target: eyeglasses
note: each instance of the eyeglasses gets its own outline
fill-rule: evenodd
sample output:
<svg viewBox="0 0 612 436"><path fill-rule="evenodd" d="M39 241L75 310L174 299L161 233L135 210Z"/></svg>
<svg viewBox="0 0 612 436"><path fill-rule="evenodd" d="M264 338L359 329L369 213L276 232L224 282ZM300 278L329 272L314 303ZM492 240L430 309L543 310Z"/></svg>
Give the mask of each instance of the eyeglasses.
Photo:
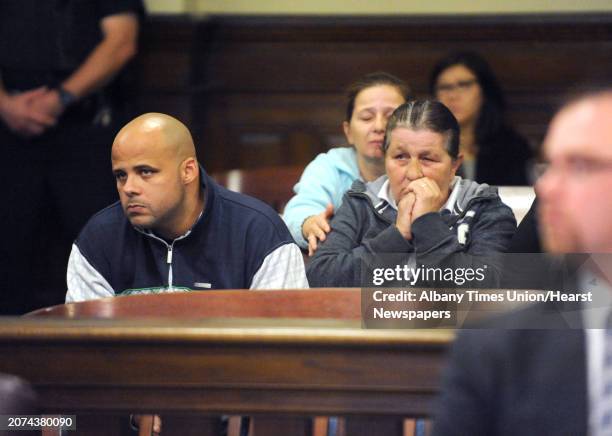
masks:
<svg viewBox="0 0 612 436"><path fill-rule="evenodd" d="M470 79L468 80L459 81L454 84L443 84L437 85L435 89L438 94L449 94L454 91L457 90L462 93L465 92L475 84L477 83L477 79Z"/></svg>
<svg viewBox="0 0 612 436"><path fill-rule="evenodd" d="M611 174L612 172L612 161L606 161L587 158L575 157L562 162L552 164L548 163L540 166L541 175L544 174L554 172L561 174L565 177L576 178L584 178L604 173Z"/></svg>

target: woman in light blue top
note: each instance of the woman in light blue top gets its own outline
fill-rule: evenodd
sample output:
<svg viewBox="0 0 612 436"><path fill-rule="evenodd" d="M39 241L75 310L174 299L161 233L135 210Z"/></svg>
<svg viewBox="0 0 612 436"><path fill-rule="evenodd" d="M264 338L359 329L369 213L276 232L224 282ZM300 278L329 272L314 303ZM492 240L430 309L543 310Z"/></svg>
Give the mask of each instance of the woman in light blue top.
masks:
<svg viewBox="0 0 612 436"><path fill-rule="evenodd" d="M348 99L346 119L343 123L343 130L348 142L352 147L335 148L319 155L306 167L299 181L294 188L296 194L288 203L284 211L283 217L297 244L302 248L308 248L309 255L313 254L317 247L317 242L324 240L330 230L329 221L341 203L343 195L350 187L355 178L366 182L375 180L385 172L382 147L387 120L396 107L408 100L409 89L403 81L387 73L379 72L366 75L348 88Z"/></svg>

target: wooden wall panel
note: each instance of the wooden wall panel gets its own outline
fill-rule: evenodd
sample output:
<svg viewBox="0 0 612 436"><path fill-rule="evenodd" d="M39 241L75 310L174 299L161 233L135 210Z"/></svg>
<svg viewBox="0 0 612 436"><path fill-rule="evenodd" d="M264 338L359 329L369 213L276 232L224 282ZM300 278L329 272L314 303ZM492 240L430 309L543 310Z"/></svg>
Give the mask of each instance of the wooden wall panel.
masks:
<svg viewBox="0 0 612 436"><path fill-rule="evenodd" d="M507 95L509 120L538 147L552 113L570 91L592 89L612 84L612 15L603 15L581 15L426 17L246 17L220 16L203 19L153 17L145 28L141 58L139 64L140 108L172 112L185 120L192 130L205 165L210 171L288 164L306 164L315 154L343 141L341 126L344 115L343 89L353 80L370 71L385 70L404 78L418 96L426 96L429 72L436 61L451 50L470 48L479 52L489 60Z"/></svg>
<svg viewBox="0 0 612 436"><path fill-rule="evenodd" d="M169 114L178 118L187 124L191 126L192 102L192 74L194 58L194 52L193 47L196 36L197 22L187 17L177 17L151 18L143 27L140 41L139 54L135 63L135 85L137 89L135 93L137 97L136 111L140 113L147 112L160 112Z"/></svg>

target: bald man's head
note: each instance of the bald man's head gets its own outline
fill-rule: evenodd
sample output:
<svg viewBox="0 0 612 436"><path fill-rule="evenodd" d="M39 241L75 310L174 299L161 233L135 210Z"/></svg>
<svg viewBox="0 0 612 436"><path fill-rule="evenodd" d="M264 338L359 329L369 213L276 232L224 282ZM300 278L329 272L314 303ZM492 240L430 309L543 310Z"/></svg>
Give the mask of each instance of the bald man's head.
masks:
<svg viewBox="0 0 612 436"><path fill-rule="evenodd" d="M191 217L202 200L199 179L199 169L192 137L186 126L175 118L159 113L148 113L135 118L123 127L116 136L112 148L112 164L120 199L126 215L133 225L154 230L167 237L175 237L188 229L193 222Z"/></svg>
<svg viewBox="0 0 612 436"><path fill-rule="evenodd" d="M113 153L116 148L135 148L141 146L146 149L160 151L165 153L169 156L181 161L189 157L196 157L195 148L191 134L185 125L178 120L168 115L157 113L148 113L140 116L127 123L119 132L115 138L113 145Z"/></svg>

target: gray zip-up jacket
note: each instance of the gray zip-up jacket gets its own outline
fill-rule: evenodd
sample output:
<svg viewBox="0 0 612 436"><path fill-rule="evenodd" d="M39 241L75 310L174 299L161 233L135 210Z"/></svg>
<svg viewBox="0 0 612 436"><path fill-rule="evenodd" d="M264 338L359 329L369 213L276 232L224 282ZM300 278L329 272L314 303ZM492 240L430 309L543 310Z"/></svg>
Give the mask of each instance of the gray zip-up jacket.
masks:
<svg viewBox="0 0 612 436"><path fill-rule="evenodd" d="M311 287L358 287L372 284L362 283L361 272L361 263L371 264L374 255L412 253L419 261L424 260L430 265L439 263L449 256L464 253L473 256L486 256L504 252L516 228L516 221L510 208L501 201L496 188L457 177L453 189L457 191L452 211L447 209L426 214L415 220L411 225L412 240L405 240L395 225L397 211L377 195L387 178L383 176L375 181L365 184L357 179L344 197L342 204L331 221L331 231L320 245L307 266L307 276Z"/></svg>

